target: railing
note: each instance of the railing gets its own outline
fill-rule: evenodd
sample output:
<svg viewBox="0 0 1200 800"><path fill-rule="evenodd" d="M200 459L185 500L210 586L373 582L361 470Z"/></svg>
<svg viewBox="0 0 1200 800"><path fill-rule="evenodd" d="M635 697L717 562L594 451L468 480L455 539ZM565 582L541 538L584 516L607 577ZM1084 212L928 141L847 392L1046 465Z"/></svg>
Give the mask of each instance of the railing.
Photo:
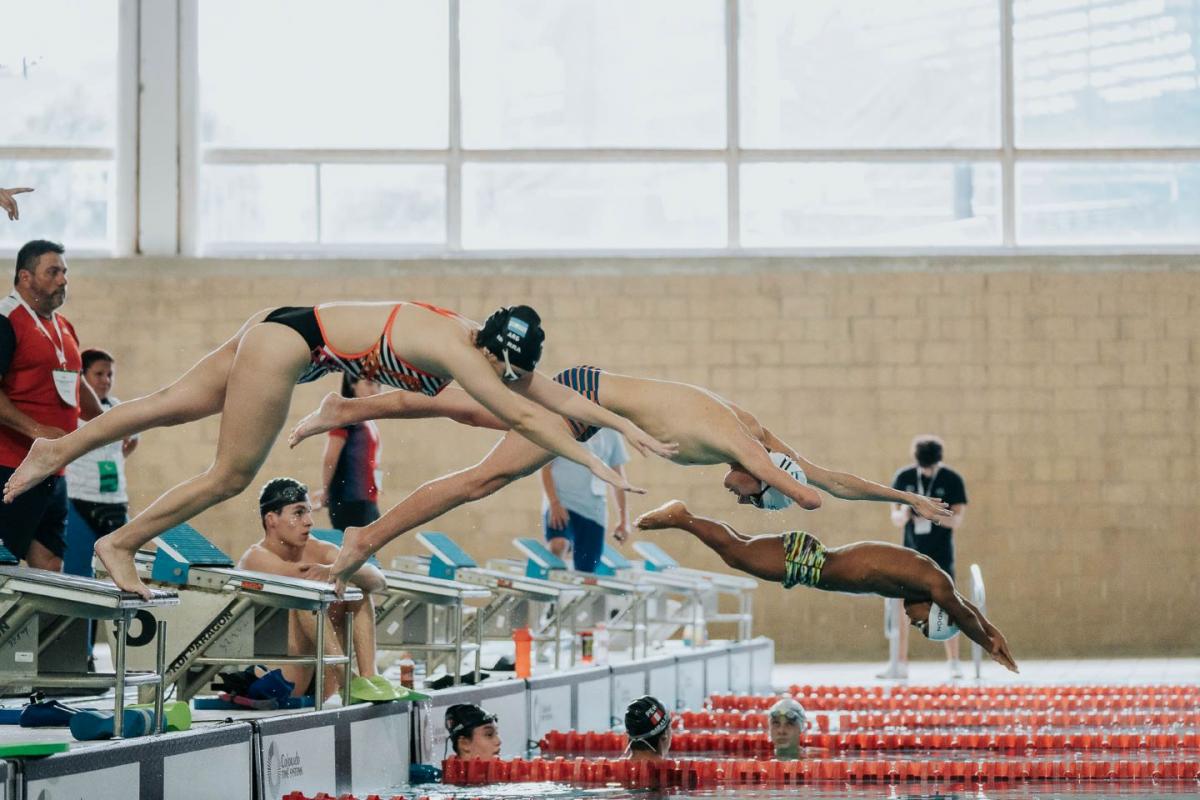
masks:
<svg viewBox="0 0 1200 800"><path fill-rule="evenodd" d="M986 614L986 592L981 570L978 564L970 564L972 603L978 608L981 613ZM978 643L972 643L972 656L975 676L977 680L981 679L981 673L983 658L983 649Z"/></svg>

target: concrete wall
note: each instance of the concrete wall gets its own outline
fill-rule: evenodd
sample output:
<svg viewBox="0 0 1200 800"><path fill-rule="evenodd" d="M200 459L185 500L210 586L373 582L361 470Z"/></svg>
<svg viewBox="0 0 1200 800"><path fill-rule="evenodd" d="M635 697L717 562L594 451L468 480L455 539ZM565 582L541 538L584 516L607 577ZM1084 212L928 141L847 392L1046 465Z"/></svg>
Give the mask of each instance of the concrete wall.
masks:
<svg viewBox="0 0 1200 800"><path fill-rule="evenodd" d="M71 262L71 295L65 310L87 344L108 347L119 357L117 395L129 398L170 381L259 308L344 299L415 298L443 304L480 320L500 303L528 302L541 310L548 333L545 370L585 362L635 374L700 383L737 402L813 461L886 482L908 459L909 440L916 432L939 432L947 441L947 461L966 477L971 500L968 521L958 537L960 572L977 560L988 581L992 615L1019 657L1194 653L1200 644L1200 581L1197 397L1200 386L1200 272L1187 257L694 260L674 264L653 260L380 262L136 260ZM897 539L884 505L829 500L819 512L770 515L736 507L719 486L723 467L689 468L636 458L629 471L651 494L631 501L635 513L674 496L753 533L805 527L832 545L870 538ZM769 586L759 591L757 632L777 639L780 661L884 658L880 601ZM440 421L384 424L386 500L392 504L421 482L482 458L498 436ZM140 509L172 484L205 468L212 458L218 420L149 433L129 466L134 505ZM510 537L538 531L539 486L528 480L435 522L480 557L511 553ZM254 495L248 493L200 516L195 523L235 556L258 535ZM260 478L285 473L316 482L322 443L312 440L293 452L277 445ZM673 534L658 535L667 549L697 567L723 568L719 561ZM295 420L338 384L331 379L297 389L291 413ZM416 551L412 539L402 539L384 555ZM913 657L936 656L937 648L917 642Z"/></svg>

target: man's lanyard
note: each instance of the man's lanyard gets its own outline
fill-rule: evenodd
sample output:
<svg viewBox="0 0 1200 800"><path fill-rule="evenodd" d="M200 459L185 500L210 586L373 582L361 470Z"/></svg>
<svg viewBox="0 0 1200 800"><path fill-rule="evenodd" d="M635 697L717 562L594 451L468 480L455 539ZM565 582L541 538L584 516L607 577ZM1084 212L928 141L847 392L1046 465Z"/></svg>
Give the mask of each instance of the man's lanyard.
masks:
<svg viewBox="0 0 1200 800"><path fill-rule="evenodd" d="M63 341L63 334L56 312L51 312L51 320L59 337L57 344L43 323L41 318L16 291L11 296L16 298L20 304L32 318L39 329L50 342L59 361L61 369L67 370L67 363Z"/></svg>
<svg viewBox="0 0 1200 800"><path fill-rule="evenodd" d="M928 494L922 484L920 467L916 467L916 475L917 493L923 496L932 496L932 489L935 481L940 470L940 465L934 469L930 478L928 486Z"/></svg>

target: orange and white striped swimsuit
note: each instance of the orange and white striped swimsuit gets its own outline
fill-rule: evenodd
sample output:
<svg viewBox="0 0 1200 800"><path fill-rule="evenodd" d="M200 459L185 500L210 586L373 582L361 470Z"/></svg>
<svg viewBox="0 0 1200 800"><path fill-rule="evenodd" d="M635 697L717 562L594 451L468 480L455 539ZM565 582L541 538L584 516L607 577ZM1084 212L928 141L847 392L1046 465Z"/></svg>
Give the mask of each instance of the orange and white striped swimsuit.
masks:
<svg viewBox="0 0 1200 800"><path fill-rule="evenodd" d="M311 313L321 334L319 342L302 330L305 320L296 319L294 315L307 316L304 309L279 309L268 316L268 321L279 322L295 329L305 337L312 350L311 361L297 380L297 384L311 382L331 372L344 373L356 379L372 380L386 386L436 396L452 381L453 377L436 375L417 368L400 358L392 345L391 330L397 311L406 303L398 303L392 309L379 340L370 348L358 353L343 353L330 345L320 320L319 307L312 307ZM447 317L461 318L456 312L421 302L407 301L408 305L417 305Z"/></svg>

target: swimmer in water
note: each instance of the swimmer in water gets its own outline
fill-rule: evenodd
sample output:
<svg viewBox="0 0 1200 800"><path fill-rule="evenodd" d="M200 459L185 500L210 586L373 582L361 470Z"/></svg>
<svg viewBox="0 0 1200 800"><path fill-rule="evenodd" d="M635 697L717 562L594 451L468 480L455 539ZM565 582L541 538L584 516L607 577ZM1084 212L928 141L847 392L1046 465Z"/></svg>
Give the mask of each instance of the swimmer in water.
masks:
<svg viewBox="0 0 1200 800"><path fill-rule="evenodd" d="M627 708L625 715L625 726L629 741L625 750L630 760L658 760L666 757L671 747L671 714L660 701L651 696L643 696L632 701Z"/></svg>

